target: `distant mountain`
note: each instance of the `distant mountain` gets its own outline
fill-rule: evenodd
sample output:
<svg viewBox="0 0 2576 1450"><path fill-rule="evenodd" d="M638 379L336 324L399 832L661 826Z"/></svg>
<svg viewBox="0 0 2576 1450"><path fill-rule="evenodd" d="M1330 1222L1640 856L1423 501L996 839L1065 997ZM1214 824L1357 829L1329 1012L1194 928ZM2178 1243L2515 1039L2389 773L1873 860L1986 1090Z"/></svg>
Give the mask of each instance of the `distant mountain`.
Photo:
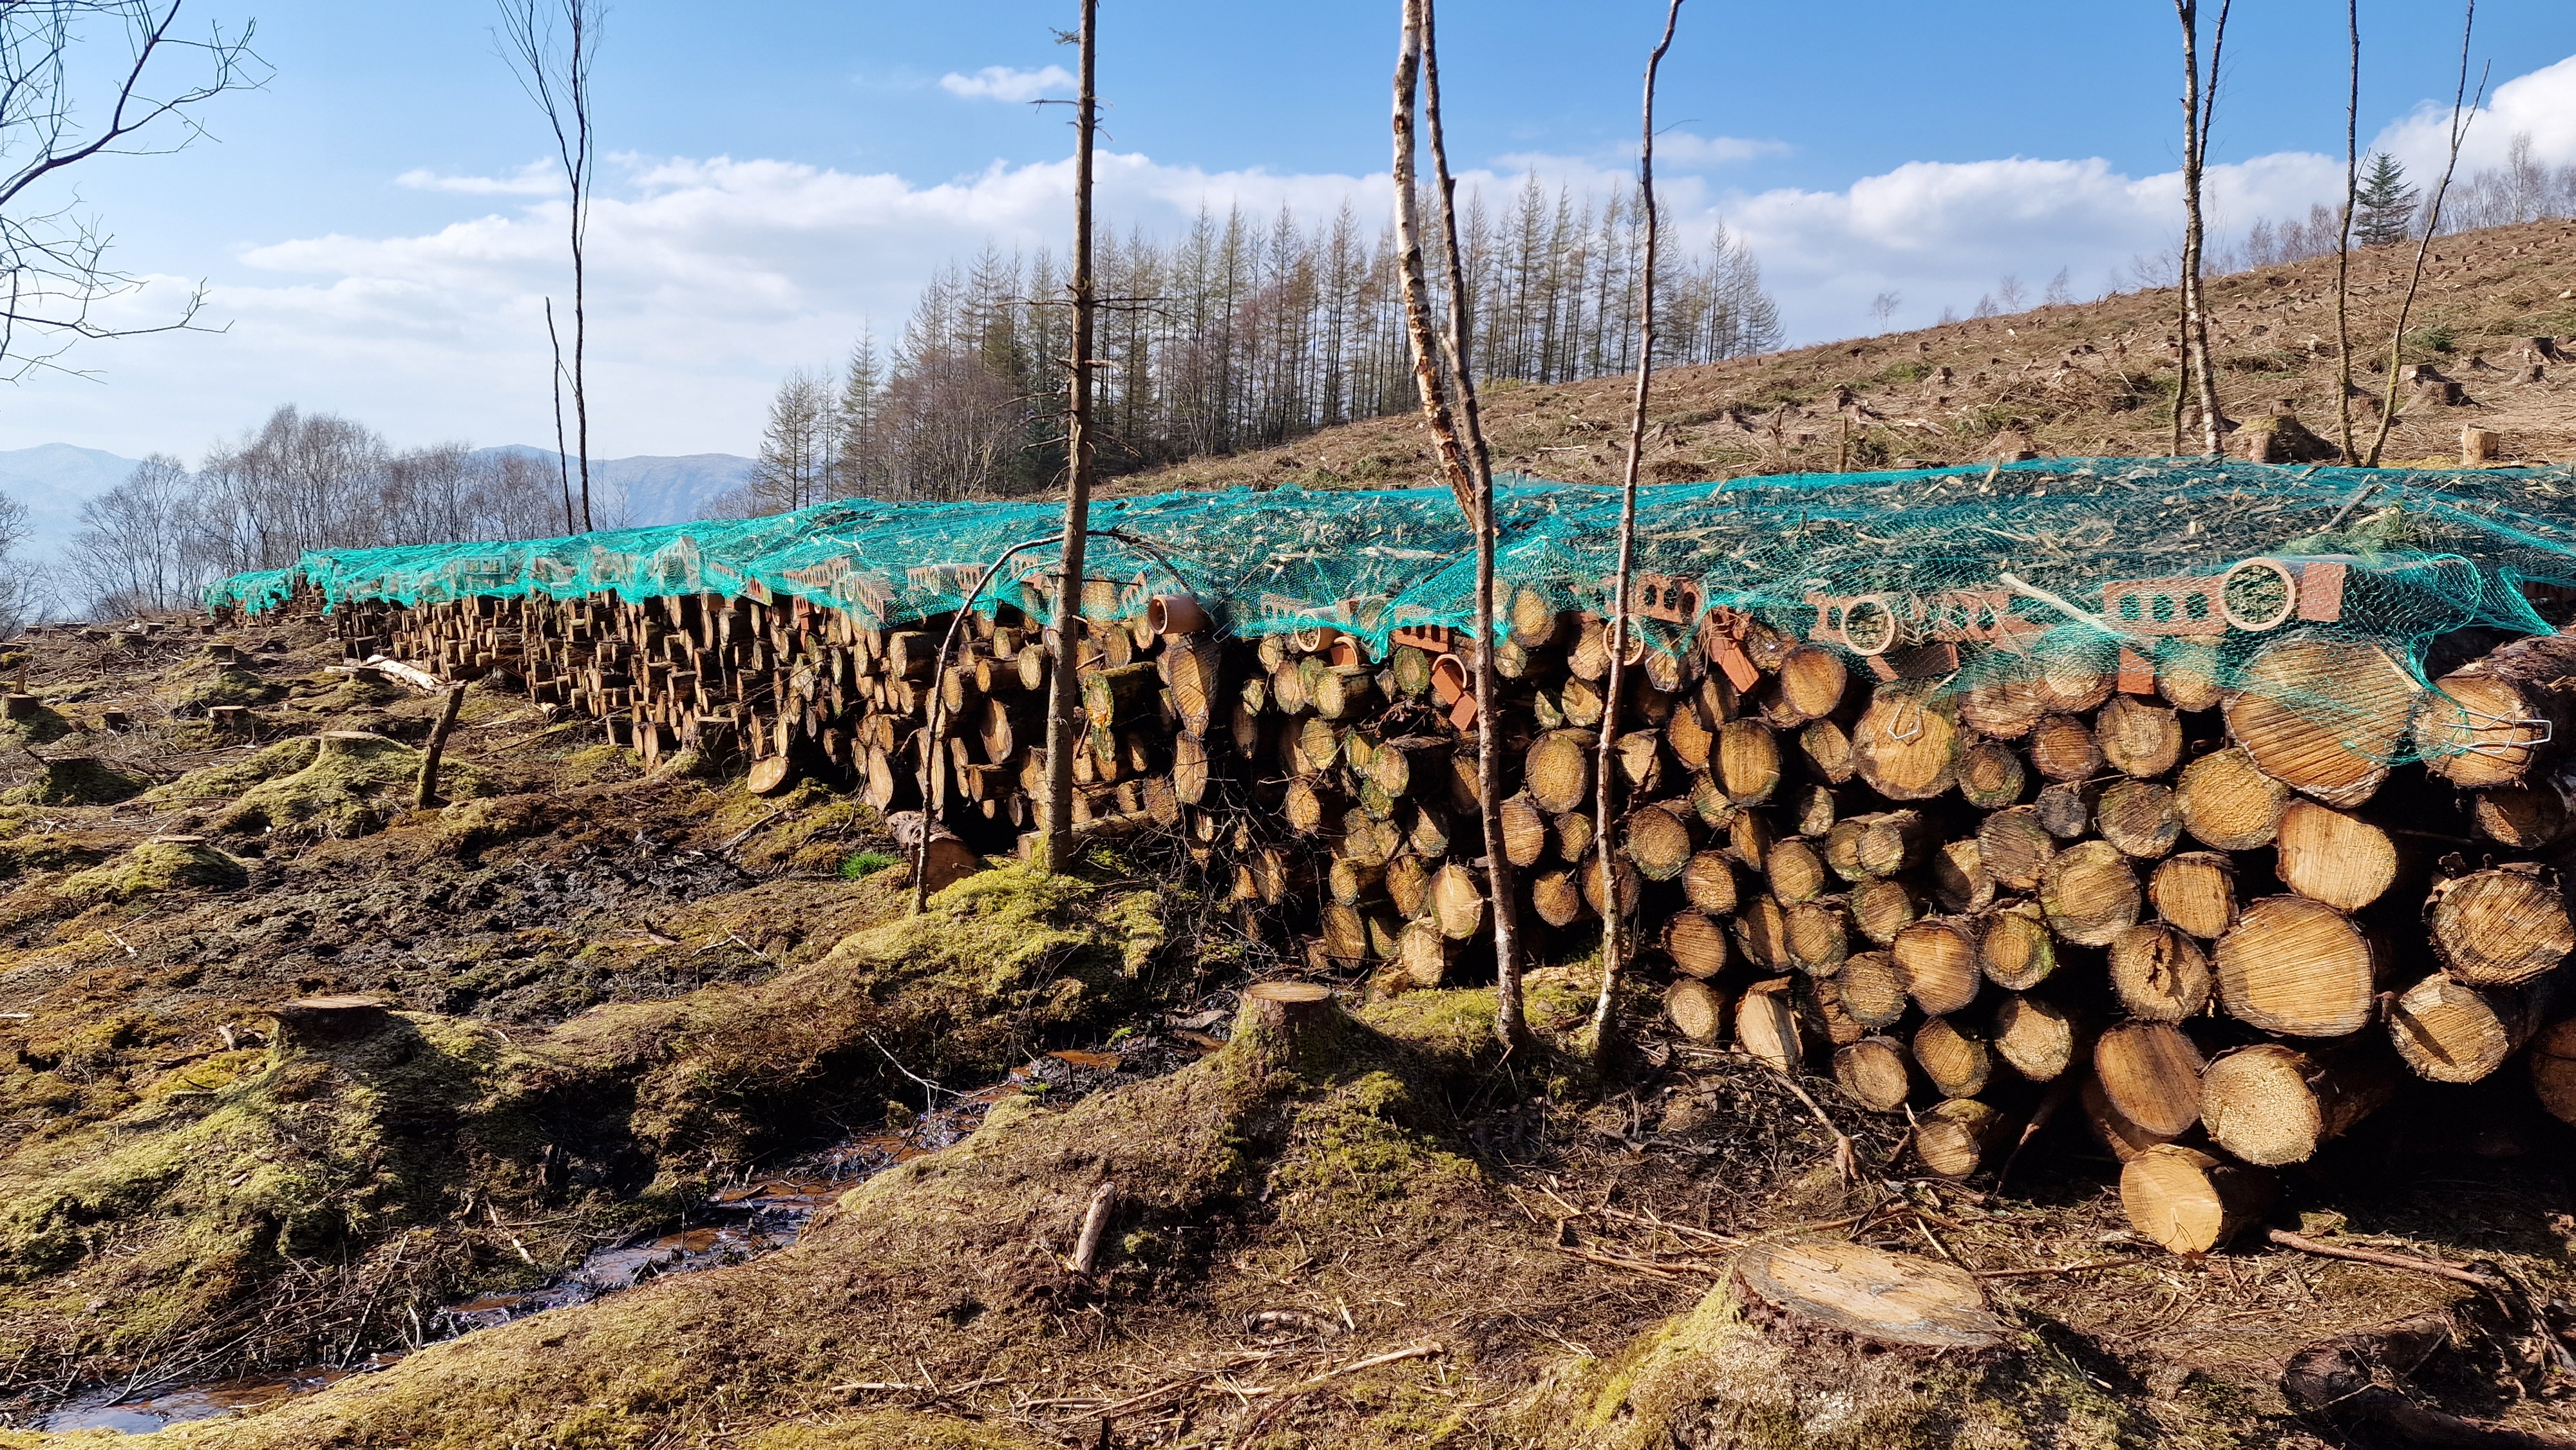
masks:
<svg viewBox="0 0 2576 1450"><path fill-rule="evenodd" d="M78 530L80 505L124 481L138 461L100 450L56 443L0 452L0 493L28 507L30 533L19 549L20 557L35 561L59 556ZM712 500L746 481L753 460L731 455L711 453L685 456L647 456L591 460L595 511L604 525L614 520L635 526L674 523L704 517ZM478 450L478 456L518 453L554 466L555 453L521 444Z"/></svg>
<svg viewBox="0 0 2576 1450"><path fill-rule="evenodd" d="M59 555L77 531L81 504L124 481L137 462L100 450L56 443L0 452L0 493L27 507L31 532L18 550L23 558L38 559Z"/></svg>
<svg viewBox="0 0 2576 1450"><path fill-rule="evenodd" d="M592 459L590 468L595 516L604 526L623 509L622 523L632 526L678 523L705 517L710 503L719 495L744 484L753 465L752 459L717 453L679 456L640 456L618 459ZM556 452L525 445L506 445L477 451L477 456L520 455L555 467Z"/></svg>

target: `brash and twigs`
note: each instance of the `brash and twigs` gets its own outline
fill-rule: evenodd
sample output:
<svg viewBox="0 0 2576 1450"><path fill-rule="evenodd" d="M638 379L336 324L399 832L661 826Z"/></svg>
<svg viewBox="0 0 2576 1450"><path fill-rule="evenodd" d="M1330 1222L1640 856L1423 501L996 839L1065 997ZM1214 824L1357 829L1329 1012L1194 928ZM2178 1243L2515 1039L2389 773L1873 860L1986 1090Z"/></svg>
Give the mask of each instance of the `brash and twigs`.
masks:
<svg viewBox="0 0 2576 1450"><path fill-rule="evenodd" d="M1115 1206L1117 1195L1115 1182L1104 1181L1093 1191L1087 1204L1074 1251L1069 1263L1070 1271L1078 1275L1088 1276L1093 1273L1102 1237Z"/></svg>
<svg viewBox="0 0 2576 1450"><path fill-rule="evenodd" d="M2449 1338L2450 1325L2439 1317L2411 1319L2375 1332L2342 1336L2306 1346L2291 1357L2281 1374L2284 1397L2296 1413L2373 1442L2445 1450L2576 1450L2576 1440L2473 1420L2413 1402L2397 1390L2379 1382L2382 1372L2399 1379L2423 1362Z"/></svg>
<svg viewBox="0 0 2576 1450"><path fill-rule="evenodd" d="M2500 1278L2454 1267L2423 1258L2377 1250L2330 1244L2282 1229L2268 1229L2264 1237L2272 1244L2308 1254L2441 1277L2499 1293L2511 1292L2514 1286Z"/></svg>

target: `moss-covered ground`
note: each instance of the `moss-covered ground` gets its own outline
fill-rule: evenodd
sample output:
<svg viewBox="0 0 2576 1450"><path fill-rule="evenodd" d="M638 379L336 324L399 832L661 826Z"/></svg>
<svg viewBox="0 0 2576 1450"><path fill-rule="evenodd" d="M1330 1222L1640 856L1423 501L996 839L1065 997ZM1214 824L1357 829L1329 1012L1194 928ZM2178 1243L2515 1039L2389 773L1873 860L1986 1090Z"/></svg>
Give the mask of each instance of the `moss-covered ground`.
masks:
<svg viewBox="0 0 2576 1450"><path fill-rule="evenodd" d="M132 637L40 655L33 685L65 728L45 757L85 759L145 787L120 802L46 795L27 764L0 764L0 1091L0 1446L91 1443L10 1427L79 1390L206 1383L379 1358L389 1366L228 1418L175 1425L152 1442L188 1447L956 1447L1145 1446L1938 1447L2317 1445L2274 1388L2282 1359L2307 1340L2429 1310L2454 1319L2459 1341L2409 1387L2457 1410L2567 1432L2529 1326L2444 1280L2248 1247L2188 1265L2128 1240L2103 1163L2079 1134L2053 1129L2007 1187L1911 1179L1901 1121L1867 1120L1815 1081L1810 1095L1857 1140L1860 1176L1844 1179L1814 1114L1761 1068L1649 1036L1603 1080L1576 1054L1597 968L1581 957L1531 975L1532 1043L1502 1052L1487 990L1349 991L1334 1025L1291 1041L1206 1018L1262 961L1176 866L1099 854L1062 877L1007 865L967 879L914 918L872 812L817 785L754 800L719 767L645 774L630 755L496 691L471 694L439 809L409 807L430 702L322 670L332 654L307 622L236 636L240 662L210 669L200 636ZM2315 1231L2510 1268L2543 1299L2572 1297L2563 1132L2467 1098L2366 1130L2292 1179L2283 1218L2331 1201ZM962 1142L866 1179L814 1219L794 1247L442 1340L440 1307L545 1282L599 1246L704 1221L710 1198L853 1135L879 1134L1035 1059ZM1789 1336L1746 1319L1724 1286L1729 1244L1791 1231L1847 1235L1984 1269L2012 1337L1998 1354L1926 1361ZM384 1027L349 1040L280 1040L266 1007L317 993L368 993L392 1007ZM219 738L172 701L231 670L255 679L256 732ZM1177 1068L1069 1075L1044 1052L1077 1046ZM1101 1186L1111 1206L1092 1273L1068 1263ZM2495 1124L2475 1140L2443 1129L2443 1115Z"/></svg>

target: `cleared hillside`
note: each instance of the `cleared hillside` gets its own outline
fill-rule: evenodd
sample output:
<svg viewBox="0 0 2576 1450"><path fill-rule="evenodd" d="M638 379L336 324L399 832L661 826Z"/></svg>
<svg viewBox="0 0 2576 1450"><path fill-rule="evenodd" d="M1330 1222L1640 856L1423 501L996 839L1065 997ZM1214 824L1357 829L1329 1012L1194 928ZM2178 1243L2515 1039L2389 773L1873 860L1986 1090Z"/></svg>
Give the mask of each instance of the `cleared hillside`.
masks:
<svg viewBox="0 0 2576 1450"><path fill-rule="evenodd" d="M1654 392L1644 477L1658 483L1748 474L1954 463L2022 453L2136 456L2169 452L2179 318L2177 292L2170 288L1662 372ZM2457 461L2463 426L2498 432L2504 461L2563 462L2576 457L2576 365L2547 363L2540 384L2516 383L2527 338L2576 335L2576 223L2555 220L2460 234L2438 242L2409 320L2403 364L2425 363L2460 383L2469 402L2445 407L2404 400L2383 462ZM2337 431L2334 257L2216 277L2207 283L2224 415L2241 423L2267 418L2285 405L2321 435ZM1437 482L1418 419L1407 414L1343 425L1277 448L1186 463L1117 481L1119 492L1243 486L1386 487ZM1485 392L1485 419L1495 466L1575 482L1616 483L1620 471L1630 376L1559 385L1496 384ZM2385 388L2388 344L2415 254L2410 246L2354 255L2351 310L2358 387L2375 395ZM2356 417L2376 420L2368 399Z"/></svg>

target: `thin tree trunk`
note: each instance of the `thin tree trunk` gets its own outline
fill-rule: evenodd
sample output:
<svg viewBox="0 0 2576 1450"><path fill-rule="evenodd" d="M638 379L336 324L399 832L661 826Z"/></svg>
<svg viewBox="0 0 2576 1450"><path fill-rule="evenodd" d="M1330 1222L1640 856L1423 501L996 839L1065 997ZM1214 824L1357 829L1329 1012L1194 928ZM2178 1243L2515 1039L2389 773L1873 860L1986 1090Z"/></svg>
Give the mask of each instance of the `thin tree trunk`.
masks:
<svg viewBox="0 0 2576 1450"><path fill-rule="evenodd" d="M555 429L557 435L559 478L561 482L565 514L565 530L568 535L583 532L576 518L563 418L563 387L565 373L560 342L551 308L551 296L545 298L545 312L553 358L553 394Z"/></svg>
<svg viewBox="0 0 2576 1450"><path fill-rule="evenodd" d="M2217 386L2203 276L2206 266L2206 231L2201 199L2208 145L2219 86L2225 29L2233 0L2223 0L2215 26L2205 82L2200 87L2200 113L2195 131L2190 190L2192 243L2192 315L2199 366L2199 390L2203 417L2204 453L2212 458L2224 455L2223 422Z"/></svg>
<svg viewBox="0 0 2576 1450"><path fill-rule="evenodd" d="M1670 0L1666 26L1645 70L1641 128L1640 195L1645 217L1644 256L1639 315L1639 360L1623 476L1617 558L1609 622L1610 661L1597 751L1595 843L1603 887L1602 979L1593 1022L1591 1046L1596 1068L1606 1068L1614 1052L1616 995L1626 943L1613 863L1616 834L1613 804L1617 728L1622 718L1639 472L1652 376L1654 337L1654 286L1658 233L1652 174L1656 73L1673 40L1682 0Z"/></svg>
<svg viewBox="0 0 2576 1450"><path fill-rule="evenodd" d="M1441 348L1460 403L1455 420L1464 424L1463 447L1449 425L1442 458L1477 540L1476 676L1480 813L1497 964L1497 1030L1508 1049L1526 1041L1515 912L1516 894L1501 831L1501 745L1495 724L1499 690L1494 661L1496 519L1490 459L1484 446L1467 342L1466 289L1458 242L1453 183L1448 171L1440 117L1432 0L1404 0L1399 62L1395 79L1395 179L1400 214L1414 207L1413 100L1417 66L1423 82L1423 104L1442 216L1447 317ZM1417 225L1400 224L1407 325L1427 420L1438 437L1452 421L1428 350L1430 339Z"/></svg>
<svg viewBox="0 0 2576 1450"><path fill-rule="evenodd" d="M2343 461L2347 464L2359 462L2352 417L2352 350L2349 323L2349 268L2352 225L2357 201L2357 123L2360 44L2358 25L2358 0L2347 0L2350 53L2350 80L2347 110L2347 186L2337 250L2336 319L2339 363L2338 408Z"/></svg>
<svg viewBox="0 0 2576 1450"><path fill-rule="evenodd" d="M427 810L436 801L437 780L444 748L460 713L465 686L461 683L447 689L443 700L440 715L424 748L415 783L414 809Z"/></svg>
<svg viewBox="0 0 2576 1450"><path fill-rule="evenodd" d="M586 236L592 160L591 121L586 28L587 6L584 0L574 0L568 7L571 36L570 96L575 116L577 166L571 189L571 250L574 286L575 347L572 373L580 478L581 512L584 532L595 530L587 439L586 360Z"/></svg>
<svg viewBox="0 0 2576 1450"><path fill-rule="evenodd" d="M2208 85L2202 84L2197 45L2197 0L2174 0L2182 33L2186 83L2183 99L2186 117L2182 178L2186 221L2181 263L2182 341L2173 430L2173 452L2181 454L2183 397L2186 389L2196 387L2202 415L2204 453L2215 457L2223 451L2221 425L2201 282L2205 235L2202 189L2208 122L2214 102L2225 23L2232 0L2223 0L2213 41Z"/></svg>
<svg viewBox="0 0 2576 1450"><path fill-rule="evenodd" d="M1071 864L1072 755L1078 735L1075 718L1079 696L1076 672L1094 447L1090 429L1093 322L1092 215L1094 137L1096 128L1095 59L1097 0L1082 0L1079 38L1080 60L1075 189L1075 233L1070 286L1074 315L1068 386L1068 489L1061 559L1061 584L1054 614L1057 654L1052 675L1047 733L1047 796L1042 828L1045 869L1062 872Z"/></svg>
<svg viewBox="0 0 2576 1450"><path fill-rule="evenodd" d="M2420 283L2431 243L2437 234L2441 210L2476 105L2482 101L2486 77L2482 74L2475 102L2468 99L2467 74L2474 20L2474 0L2468 0L2464 10L2463 39L2445 169L2434 195L2390 342L2387 379L2378 429L2363 466L2377 467L2396 418L2398 384L2406 326Z"/></svg>

